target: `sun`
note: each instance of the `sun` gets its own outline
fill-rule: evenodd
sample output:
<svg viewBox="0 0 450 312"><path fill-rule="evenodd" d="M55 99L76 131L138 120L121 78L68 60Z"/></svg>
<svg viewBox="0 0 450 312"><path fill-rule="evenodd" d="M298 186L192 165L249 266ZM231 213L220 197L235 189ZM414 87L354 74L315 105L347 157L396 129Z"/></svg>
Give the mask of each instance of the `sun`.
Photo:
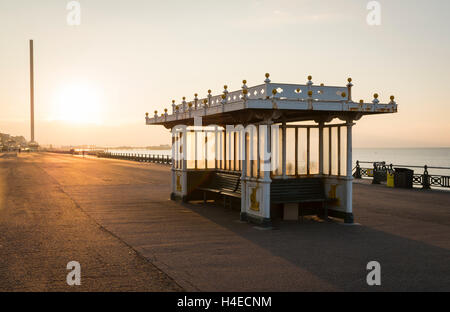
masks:
<svg viewBox="0 0 450 312"><path fill-rule="evenodd" d="M74 123L94 123L96 124L101 123L101 104L99 92L94 87L83 84L70 84L59 88L55 95L53 104L54 108L53 110L54 114L52 119Z"/></svg>

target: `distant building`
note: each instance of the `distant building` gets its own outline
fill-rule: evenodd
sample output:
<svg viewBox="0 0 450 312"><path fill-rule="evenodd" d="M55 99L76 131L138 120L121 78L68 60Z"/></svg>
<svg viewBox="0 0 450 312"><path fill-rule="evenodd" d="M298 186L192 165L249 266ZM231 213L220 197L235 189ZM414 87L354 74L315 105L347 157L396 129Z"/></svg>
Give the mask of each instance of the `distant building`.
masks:
<svg viewBox="0 0 450 312"><path fill-rule="evenodd" d="M12 136L8 134L0 133L0 147L1 145L0 151L10 151L17 150L21 148L25 148L30 146L29 145L25 138L22 136Z"/></svg>

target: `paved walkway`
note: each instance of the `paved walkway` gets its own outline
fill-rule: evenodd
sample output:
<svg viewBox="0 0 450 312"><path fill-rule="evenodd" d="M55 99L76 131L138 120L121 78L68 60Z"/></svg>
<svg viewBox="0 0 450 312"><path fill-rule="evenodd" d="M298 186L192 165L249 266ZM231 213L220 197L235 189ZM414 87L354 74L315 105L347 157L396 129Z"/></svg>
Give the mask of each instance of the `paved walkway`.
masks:
<svg viewBox="0 0 450 312"><path fill-rule="evenodd" d="M170 168L163 165L52 154L20 154L17 160L0 160L1 177L9 169L9 178L18 183L19 179L11 177L21 173L20 183L14 187L16 197L7 196L11 202L27 194L24 201L16 205L16 214L27 215L22 227L44 229L47 223L61 223L58 228L70 228L78 234L67 233L63 236L28 234L27 239L41 242L30 254L39 254L47 241L71 242L81 253L72 254L70 249L47 249L63 263L78 257L86 272L93 264L91 279L93 283L99 278L109 279L102 272L109 255L118 253L117 249L129 250L127 244L139 253L131 257L137 261L143 256L187 290L222 291L256 291L411 290L450 290L450 192L389 189L385 187L360 184L354 185L354 210L356 221L362 225L349 226L333 223L322 223L309 220L303 223L283 222L277 224L276 230L262 230L238 221L239 212L212 205L182 204L169 200ZM118 288L123 281L125 290L140 275L133 265L133 261L125 259L123 265L115 266L110 270L112 274L121 268L121 279L114 283ZM382 269L382 286L375 288L366 285L366 264L372 260L380 261ZM0 275L5 273L4 265L22 257L26 251L22 241L9 248L11 254L7 260L0 259ZM10 288L23 284L26 270L38 267L39 256L20 272L8 278ZM103 227L92 231L70 225L87 215ZM20 226L5 228L3 216L0 223L0 233L8 232L6 241L13 240L21 230ZM49 217L41 218L41 212L20 212L43 201ZM176 285L163 274L159 273L166 288L175 289ZM47 281L49 287L55 284L59 277L59 273ZM125 254L113 256L118 262ZM93 255L104 258L97 263ZM53 264L40 271L52 270ZM148 268L151 274L157 270ZM66 270L62 265L61 274Z"/></svg>
<svg viewBox="0 0 450 312"><path fill-rule="evenodd" d="M98 224L83 211L64 190L60 184L42 168L46 162L57 168L64 162L61 157L54 157L26 154L20 154L17 159L14 153L9 153L0 158L0 291L166 291L181 290L180 286L119 238ZM67 263L73 260L81 264L81 286L67 286L66 277L69 272L66 268Z"/></svg>

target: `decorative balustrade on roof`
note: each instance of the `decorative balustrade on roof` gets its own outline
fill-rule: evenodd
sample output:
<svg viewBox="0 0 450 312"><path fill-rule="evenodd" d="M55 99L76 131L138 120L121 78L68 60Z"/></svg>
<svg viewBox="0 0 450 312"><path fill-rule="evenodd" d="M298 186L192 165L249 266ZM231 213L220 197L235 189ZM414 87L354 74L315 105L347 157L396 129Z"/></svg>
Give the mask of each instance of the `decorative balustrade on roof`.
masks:
<svg viewBox="0 0 450 312"><path fill-rule="evenodd" d="M172 101L172 109L170 114L166 108L161 116L155 110L153 118L146 115L146 124L162 124L175 121L190 119L197 117L244 110L249 109L263 109L305 111L351 112L363 114L384 113L393 113L397 111L397 105L392 95L389 103L384 104L379 101L378 94L374 93L372 102L359 101L354 103L351 96L353 84L350 77L346 86L327 86L323 84L315 85L312 81L312 77L308 75L308 80L306 84L277 83L270 80L268 73L263 84L249 87L245 79L240 90L229 91L226 84L221 94L215 95L209 89L205 97L199 97L195 92L194 99L187 101L185 96L181 102Z"/></svg>

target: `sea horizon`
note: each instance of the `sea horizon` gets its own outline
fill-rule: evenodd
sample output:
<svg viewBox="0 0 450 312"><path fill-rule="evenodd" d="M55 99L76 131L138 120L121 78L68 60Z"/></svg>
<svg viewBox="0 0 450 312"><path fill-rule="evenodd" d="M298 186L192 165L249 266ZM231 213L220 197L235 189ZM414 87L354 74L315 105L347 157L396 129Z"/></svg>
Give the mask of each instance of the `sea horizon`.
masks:
<svg viewBox="0 0 450 312"><path fill-rule="evenodd" d="M389 165L405 167L410 166L428 166L428 172L431 174L437 174L450 175L450 147L435 147L413 148L409 147L405 148L400 147L390 148L360 148L354 147L352 161L354 168L356 165L356 161L365 162L385 162ZM156 155L171 155L171 149L154 150L150 149L119 149L109 148L108 151L115 153L130 153ZM371 164L365 163L361 163L361 167L372 167ZM424 170L416 167L414 170L418 173ZM431 167L443 167L446 169L437 169ZM417 151L415 153L411 151Z"/></svg>

